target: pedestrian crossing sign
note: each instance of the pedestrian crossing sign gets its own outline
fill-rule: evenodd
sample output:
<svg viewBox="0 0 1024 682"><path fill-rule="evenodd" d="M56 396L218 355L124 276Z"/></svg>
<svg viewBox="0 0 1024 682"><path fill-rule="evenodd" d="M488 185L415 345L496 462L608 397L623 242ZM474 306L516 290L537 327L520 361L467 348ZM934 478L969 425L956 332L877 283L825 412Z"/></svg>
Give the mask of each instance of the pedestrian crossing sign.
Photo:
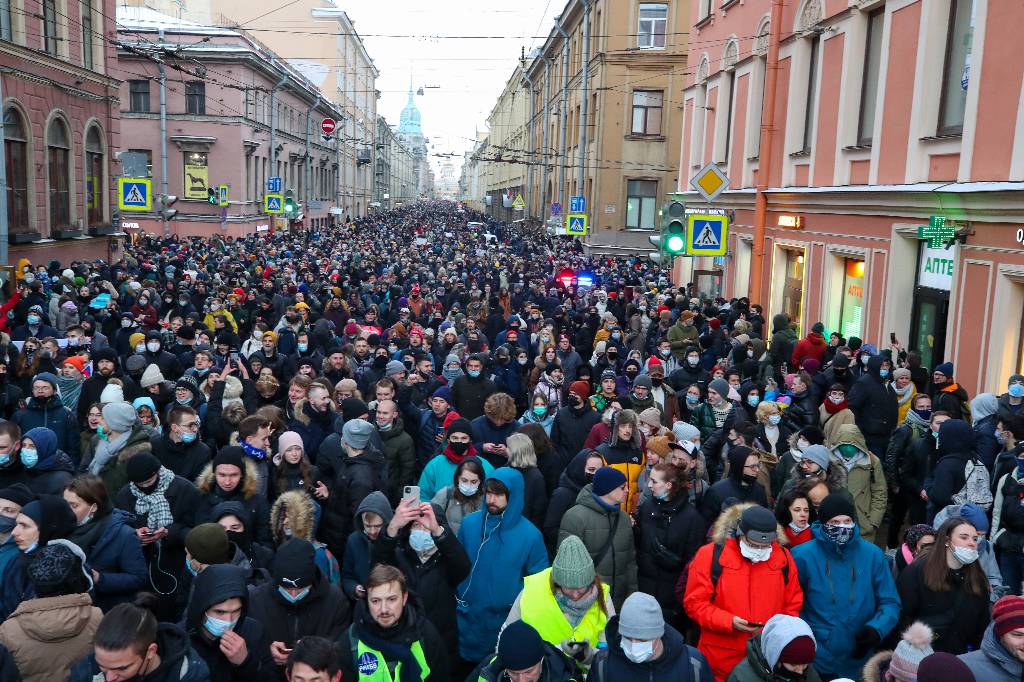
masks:
<svg viewBox="0 0 1024 682"><path fill-rule="evenodd" d="M119 209L129 211L148 211L152 210L151 180L143 178L118 178L118 187Z"/></svg>
<svg viewBox="0 0 1024 682"><path fill-rule="evenodd" d="M587 231L587 227L588 223L586 214L568 214L566 217L566 234L571 235L585 235Z"/></svg>
<svg viewBox="0 0 1024 682"><path fill-rule="evenodd" d="M706 215L696 214L687 216L687 243L686 254L693 256L719 256L726 254L726 245L729 222L728 217L723 215Z"/></svg>
<svg viewBox="0 0 1024 682"><path fill-rule="evenodd" d="M524 209L526 205L523 197L521 193L518 193L512 203L513 207L518 210Z"/></svg>
<svg viewBox="0 0 1024 682"><path fill-rule="evenodd" d="M266 194L264 197L264 212L270 214L279 214L284 212L283 205L283 196L279 194Z"/></svg>

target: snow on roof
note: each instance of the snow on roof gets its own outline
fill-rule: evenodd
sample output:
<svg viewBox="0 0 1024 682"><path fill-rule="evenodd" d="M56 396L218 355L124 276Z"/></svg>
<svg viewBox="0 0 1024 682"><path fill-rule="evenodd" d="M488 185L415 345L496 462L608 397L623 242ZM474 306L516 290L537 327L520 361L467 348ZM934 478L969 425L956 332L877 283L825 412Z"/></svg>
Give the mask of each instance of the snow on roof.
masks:
<svg viewBox="0 0 1024 682"><path fill-rule="evenodd" d="M124 30L134 30L155 31L162 29L167 32L235 36L240 34L230 29L200 24L158 12L147 7L133 6L118 6L116 16L117 28Z"/></svg>

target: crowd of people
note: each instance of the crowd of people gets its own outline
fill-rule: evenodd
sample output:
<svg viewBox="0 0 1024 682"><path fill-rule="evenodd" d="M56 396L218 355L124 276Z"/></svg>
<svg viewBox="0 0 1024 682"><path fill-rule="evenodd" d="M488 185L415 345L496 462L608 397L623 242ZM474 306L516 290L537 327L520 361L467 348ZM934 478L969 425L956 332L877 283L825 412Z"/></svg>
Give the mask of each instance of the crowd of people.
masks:
<svg viewBox="0 0 1024 682"><path fill-rule="evenodd" d="M552 237L527 223L504 224L452 202L423 201L309 234L273 233L241 238L140 238L116 262L22 263L6 288L0 323L0 681L373 682L555 682L857 680L1020 682L1024 669L1024 375L1008 376L1005 393L968 395L949 361L927 368L916 351L828 332L820 321L804 332L782 312L767 320L758 302L706 296L642 257L587 256L575 239Z"/></svg>

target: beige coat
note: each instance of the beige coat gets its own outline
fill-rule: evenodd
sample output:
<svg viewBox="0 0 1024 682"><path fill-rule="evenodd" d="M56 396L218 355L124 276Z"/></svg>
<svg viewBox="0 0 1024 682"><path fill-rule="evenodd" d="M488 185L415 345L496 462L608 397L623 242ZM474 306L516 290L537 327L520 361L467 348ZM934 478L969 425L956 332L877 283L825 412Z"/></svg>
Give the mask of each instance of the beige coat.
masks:
<svg viewBox="0 0 1024 682"><path fill-rule="evenodd" d="M10 617L0 625L0 642L10 651L25 682L58 682L68 679L71 667L80 659L91 653L94 636L103 614L100 609L94 606L89 594L73 594L64 596L32 599L22 602Z"/></svg>

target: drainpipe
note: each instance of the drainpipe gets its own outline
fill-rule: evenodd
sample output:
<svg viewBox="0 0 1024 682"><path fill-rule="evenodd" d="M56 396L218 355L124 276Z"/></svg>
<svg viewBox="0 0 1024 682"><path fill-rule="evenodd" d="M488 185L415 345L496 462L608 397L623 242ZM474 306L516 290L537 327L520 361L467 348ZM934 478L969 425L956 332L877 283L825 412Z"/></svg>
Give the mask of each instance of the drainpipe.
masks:
<svg viewBox="0 0 1024 682"><path fill-rule="evenodd" d="M162 192L161 215L164 239L170 238L170 225L167 216L167 208L164 202L169 192L168 180L167 129L166 94L166 78L164 60L165 53L163 52L164 28L159 28L158 38L161 49L161 56L158 62L158 69L160 89L159 97L160 115L161 168L161 186Z"/></svg>
<svg viewBox="0 0 1024 682"><path fill-rule="evenodd" d="M765 250L764 246L767 216L767 198L766 191L769 186L775 128L774 117L778 78L782 15L785 0L772 0L769 28L769 42L767 55L764 103L762 107L762 119L756 192L755 217L755 232L752 247L750 301L765 304L762 300L762 290Z"/></svg>
<svg viewBox="0 0 1024 682"><path fill-rule="evenodd" d="M277 157L276 143L277 123L276 91L286 84L289 78L285 72L280 81L274 85L270 92L271 123L270 130L270 163L272 176L278 176L276 165ZM274 66L280 68L275 58L270 61Z"/></svg>
<svg viewBox="0 0 1024 682"><path fill-rule="evenodd" d="M589 80L590 44L590 14L592 6L589 0L582 0L584 7L583 30L583 51L581 95L581 112L579 124L579 147L578 194L585 197L586 191L585 179L586 173L585 161L587 140L587 125L589 94L588 92Z"/></svg>
<svg viewBox="0 0 1024 682"><path fill-rule="evenodd" d="M307 110L307 121L305 139L305 161L304 165L305 185L305 198L306 210L309 210L308 204L310 199L312 179L312 161L310 155L311 123L311 115L323 100L318 90L315 101Z"/></svg>
<svg viewBox="0 0 1024 682"><path fill-rule="evenodd" d="M567 152L567 122L569 67L568 63L569 57L569 35L564 29L561 22L561 15L555 21L556 30L560 33L563 39L562 66L563 77L561 101L560 132L561 136L559 182L558 197L565 191L565 167ZM562 201L566 203L567 197L562 197Z"/></svg>
<svg viewBox="0 0 1024 682"><path fill-rule="evenodd" d="M547 197L546 193L547 189L548 175L548 146L549 142L548 135L549 124L550 80L550 65L552 60L544 56L545 66L545 88L543 129L542 138L542 185L541 194L542 198L541 213L543 216L545 210L544 205L548 199L553 201L553 197Z"/></svg>
<svg viewBox="0 0 1024 682"><path fill-rule="evenodd" d="M530 113L528 133L529 139L528 149L533 146L535 137L534 132L536 109L534 94L534 83L527 73L524 62L522 78L528 86L528 92L530 107ZM532 201L533 177L534 164L530 161L527 165L527 193L528 191L527 203L528 207L527 212L533 207ZM540 211L543 212L543 206Z"/></svg>

